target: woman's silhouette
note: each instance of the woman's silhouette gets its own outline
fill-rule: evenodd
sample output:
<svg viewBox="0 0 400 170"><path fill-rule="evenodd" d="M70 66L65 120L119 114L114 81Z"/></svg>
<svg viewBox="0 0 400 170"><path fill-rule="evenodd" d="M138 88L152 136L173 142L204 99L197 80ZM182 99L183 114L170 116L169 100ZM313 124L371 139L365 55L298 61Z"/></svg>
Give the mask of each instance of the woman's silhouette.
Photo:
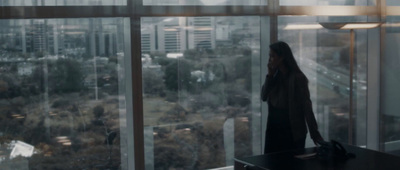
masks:
<svg viewBox="0 0 400 170"><path fill-rule="evenodd" d="M308 80L297 64L290 48L287 43L280 41L270 45L269 61L268 66L268 73L262 88L261 97L263 101L267 101L269 114L268 117L265 144L264 153L268 153L303 148L305 147L305 141L307 133L306 123L315 144L319 141L323 140L319 132L312 108L312 104L308 87Z"/></svg>

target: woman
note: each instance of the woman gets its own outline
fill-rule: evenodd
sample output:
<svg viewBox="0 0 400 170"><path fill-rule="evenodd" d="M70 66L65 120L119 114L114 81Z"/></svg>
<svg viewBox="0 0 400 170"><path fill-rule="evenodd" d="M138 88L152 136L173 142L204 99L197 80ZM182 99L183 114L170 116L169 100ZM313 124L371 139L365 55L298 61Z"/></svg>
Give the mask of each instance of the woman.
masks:
<svg viewBox="0 0 400 170"><path fill-rule="evenodd" d="M278 152L280 151L304 148L307 131L306 123L307 123L310 134L315 144L323 140L319 132L312 108L308 86L308 80L297 64L290 48L288 44L280 41L270 45L269 61L268 66L268 72L262 90L261 96L263 101L267 101L269 114L268 117L265 144L264 153Z"/></svg>

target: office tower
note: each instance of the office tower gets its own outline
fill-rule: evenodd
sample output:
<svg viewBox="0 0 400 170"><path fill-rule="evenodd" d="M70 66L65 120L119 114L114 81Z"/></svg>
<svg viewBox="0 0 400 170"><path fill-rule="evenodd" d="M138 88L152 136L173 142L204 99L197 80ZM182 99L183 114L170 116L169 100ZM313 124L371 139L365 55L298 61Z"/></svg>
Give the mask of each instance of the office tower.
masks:
<svg viewBox="0 0 400 170"><path fill-rule="evenodd" d="M192 28L188 30L188 48L191 49L210 49L215 48L215 18L213 17L190 17L192 18L187 18L187 24L188 28Z"/></svg>

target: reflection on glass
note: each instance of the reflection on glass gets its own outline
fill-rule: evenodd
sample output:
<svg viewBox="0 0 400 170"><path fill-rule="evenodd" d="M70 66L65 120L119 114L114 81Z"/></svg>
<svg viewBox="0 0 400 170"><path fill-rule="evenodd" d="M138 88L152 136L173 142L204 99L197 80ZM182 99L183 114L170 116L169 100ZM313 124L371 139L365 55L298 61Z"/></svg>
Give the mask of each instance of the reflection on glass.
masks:
<svg viewBox="0 0 400 170"><path fill-rule="evenodd" d="M70 6L75 5L73 6L80 5L100 6L103 5L125 5L127 4L127 0L1 0L0 2L0 6Z"/></svg>
<svg viewBox="0 0 400 170"><path fill-rule="evenodd" d="M260 89L260 38L260 22L259 17L191 17L153 18L142 18L142 26L141 30L142 40L143 92L145 149L145 155L146 169L202 169L223 167L233 165L233 158L252 155L260 153L261 132L260 101L259 95Z"/></svg>
<svg viewBox="0 0 400 170"><path fill-rule="evenodd" d="M124 89L124 64L123 33L123 19L56 19L14 20L1 20L0 37L0 114L0 169L127 169L126 162L127 149L125 96Z"/></svg>
<svg viewBox="0 0 400 170"><path fill-rule="evenodd" d="M143 4L146 5L192 5L209 6L218 5L216 6L227 5L267 5L267 1L265 0L245 0L247 1L239 0L143 0Z"/></svg>
<svg viewBox="0 0 400 170"><path fill-rule="evenodd" d="M383 62L382 73L381 80L382 78L381 89L381 105L383 117L382 123L383 127L382 131L383 139L382 143L384 143L384 151L398 155L400 155L400 116L399 109L400 94L398 88L400 84L399 73L400 75L399 66L400 62L399 57L400 53L399 49L400 35L400 17L396 16L391 16L393 17L388 17L388 23L386 24L390 26L386 27L385 44L385 54Z"/></svg>
<svg viewBox="0 0 400 170"><path fill-rule="evenodd" d="M323 6L330 5L340 5L357 6L361 6L374 5L376 4L375 0L280 0L280 5L287 6L298 6L315 5L319 5Z"/></svg>
<svg viewBox="0 0 400 170"><path fill-rule="evenodd" d="M288 42L291 46L294 54L301 68L309 80L309 86L313 105L320 131L326 141L332 139L348 144L349 118L349 96L350 90L349 86L350 82L349 74L350 32L347 30L328 30L320 27L316 17L279 17L279 39ZM367 61L366 46L366 30L356 30L355 52L353 82L353 120L353 140L355 145L366 145L366 73L367 75L366 66Z"/></svg>

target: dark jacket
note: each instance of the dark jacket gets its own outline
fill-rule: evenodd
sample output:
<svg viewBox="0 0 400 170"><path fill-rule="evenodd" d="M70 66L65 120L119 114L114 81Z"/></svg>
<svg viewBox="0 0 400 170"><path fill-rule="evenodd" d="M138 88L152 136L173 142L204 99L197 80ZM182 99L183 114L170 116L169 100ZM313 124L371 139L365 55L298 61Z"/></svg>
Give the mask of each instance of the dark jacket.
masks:
<svg viewBox="0 0 400 170"><path fill-rule="evenodd" d="M310 94L308 86L308 81L306 77L303 73L299 72L290 74L286 77L288 85L287 84L287 92L279 93L280 94L286 94L288 103L290 124L292 131L294 141L304 140L307 134L306 122L312 139L319 139L321 136L319 132L312 108L312 103L310 98ZM277 84L283 81L276 81L274 76L266 76L266 78L262 88L261 97L263 101L268 101L268 105L270 106L272 100L268 100L271 94L277 94L273 92L275 86L281 86ZM286 88L278 88L284 91Z"/></svg>

